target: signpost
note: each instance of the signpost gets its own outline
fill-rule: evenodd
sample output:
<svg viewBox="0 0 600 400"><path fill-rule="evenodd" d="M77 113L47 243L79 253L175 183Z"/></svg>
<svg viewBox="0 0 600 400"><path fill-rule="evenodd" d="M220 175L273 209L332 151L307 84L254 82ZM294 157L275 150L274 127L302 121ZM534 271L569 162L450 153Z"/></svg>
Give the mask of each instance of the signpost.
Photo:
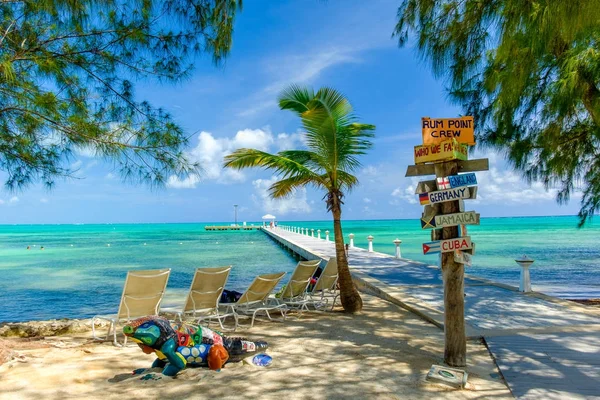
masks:
<svg viewBox="0 0 600 400"><path fill-rule="evenodd" d="M470 212L441 215L429 214L424 213L421 219L421 225L423 229L438 228L462 225L480 225L480 214L473 211L468 211Z"/></svg>
<svg viewBox="0 0 600 400"><path fill-rule="evenodd" d="M473 117L468 116L463 118L433 119L427 117L422 119L422 144L414 148L415 165L407 166L406 177L434 175L436 179L419 182L415 192L424 208L420 222L423 229L430 229L432 241L423 243L423 254L439 254L444 286L444 329L445 341L444 360L446 364L455 367L466 367L466 338L464 308L464 265L471 265L475 246L467 232L467 225L479 225L481 216L474 211L464 212L464 200L475 199L477 194L477 179L474 172L489 170L489 159L467 160L467 147L475 144Z"/></svg>
<svg viewBox="0 0 600 400"><path fill-rule="evenodd" d="M456 174L464 172L470 172L485 171L489 170L489 159L476 159L474 160L461 160L457 161L458 168L455 172ZM422 164L418 165L409 165L406 172L405 177L435 175L435 164Z"/></svg>
<svg viewBox="0 0 600 400"><path fill-rule="evenodd" d="M472 248L471 240L469 236L464 236L466 237L455 238L423 243L423 254L444 253L452 252L455 250L467 250Z"/></svg>
<svg viewBox="0 0 600 400"><path fill-rule="evenodd" d="M476 187L461 187L463 188L458 188L431 192L427 193L423 193L419 194L419 200L421 205L440 203L444 202L453 201L460 199L476 199L477 189Z"/></svg>
<svg viewBox="0 0 600 400"><path fill-rule="evenodd" d="M422 130L423 144L428 145L438 143L450 139L456 139L458 142L470 145L475 145L474 132L474 121L472 116L466 116L468 117L444 119L432 119L428 117L422 118Z"/></svg>
<svg viewBox="0 0 600 400"><path fill-rule="evenodd" d="M468 156L468 146L458 142L454 139L450 139L439 143L435 143L431 145L417 146L414 147L414 156L415 164L420 164L428 162L443 161L458 159L461 160L467 160Z"/></svg>
<svg viewBox="0 0 600 400"><path fill-rule="evenodd" d="M459 250L455 250L454 253L454 261L461 264L469 266L471 266L472 262L472 255L466 252Z"/></svg>
<svg viewBox="0 0 600 400"><path fill-rule="evenodd" d="M475 173L466 173L468 174L456 175L447 177L448 181L449 181L450 187L454 188L464 186L469 186L476 185L477 181Z"/></svg>
<svg viewBox="0 0 600 400"><path fill-rule="evenodd" d="M415 194L419 194L433 191L437 188L439 189L436 184L436 180L430 180L426 181L420 181L417 185L416 189L415 190Z"/></svg>

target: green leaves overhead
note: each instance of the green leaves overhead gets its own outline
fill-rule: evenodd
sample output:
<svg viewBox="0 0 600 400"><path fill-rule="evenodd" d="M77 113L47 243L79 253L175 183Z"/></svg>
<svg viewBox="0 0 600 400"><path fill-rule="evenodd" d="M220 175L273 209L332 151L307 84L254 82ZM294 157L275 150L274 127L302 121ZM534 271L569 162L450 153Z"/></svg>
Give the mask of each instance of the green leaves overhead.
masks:
<svg viewBox="0 0 600 400"><path fill-rule="evenodd" d="M432 65L435 75L447 79L451 99L463 106L464 112L475 117L477 135L481 144L503 151L528 180L541 180L549 188L559 188L558 202L567 201L575 190L582 190L583 198L579 215L581 224L600 210L600 150L600 22L600 0L583 0L563 1L545 0L459 1L406 0L400 5L395 33L401 47L407 45L414 33L415 44L421 56Z"/></svg>
<svg viewBox="0 0 600 400"><path fill-rule="evenodd" d="M180 81L189 76L194 57L202 53L209 53L215 63L219 62L229 53L235 13L241 6L240 0L96 0L38 0L0 2L0 169L8 174L6 186L16 188L40 181L51 187L57 177L70 176L69 159L75 151L82 149L113 162L126 180L160 186L172 174L183 176L199 173L199 166L188 161L183 154L188 138L168 113L136 98L134 81L147 80L171 83Z"/></svg>

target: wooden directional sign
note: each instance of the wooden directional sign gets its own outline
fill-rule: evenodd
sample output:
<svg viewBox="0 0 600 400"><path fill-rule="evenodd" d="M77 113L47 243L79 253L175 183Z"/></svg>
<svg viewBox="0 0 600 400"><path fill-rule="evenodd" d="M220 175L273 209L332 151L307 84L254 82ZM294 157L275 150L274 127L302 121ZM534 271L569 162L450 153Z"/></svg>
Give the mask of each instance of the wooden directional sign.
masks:
<svg viewBox="0 0 600 400"><path fill-rule="evenodd" d="M454 261L458 263L470 266L472 265L472 255L464 251L458 250L454 250Z"/></svg>
<svg viewBox="0 0 600 400"><path fill-rule="evenodd" d="M462 199L475 199L477 192L477 187L461 187L463 188L458 188L431 192L427 193L423 193L419 194L419 200L421 205L433 204L438 203L457 200Z"/></svg>
<svg viewBox="0 0 600 400"><path fill-rule="evenodd" d="M453 160L468 160L468 145L460 143L453 139L429 145L414 146L414 158L415 164L420 164L428 162L439 162Z"/></svg>
<svg viewBox="0 0 600 400"><path fill-rule="evenodd" d="M468 174L454 175L447 177L452 188L477 185L477 181L475 173L466 173Z"/></svg>
<svg viewBox="0 0 600 400"><path fill-rule="evenodd" d="M433 215L424 213L421 219L421 225L423 229L429 229L438 228L461 225L479 225L480 221L480 215L473 211L462 213L458 213L442 215Z"/></svg>
<svg viewBox="0 0 600 400"><path fill-rule="evenodd" d="M461 160L457 161L458 165L458 173L469 172L485 171L489 170L489 159L476 159L474 160ZM405 176L407 177L418 176L435 175L435 164L423 164L419 165L409 165L406 172Z"/></svg>
<svg viewBox="0 0 600 400"><path fill-rule="evenodd" d="M474 120L472 116L467 116L460 118L438 119L433 119L426 117L422 118L422 130L423 144L428 145L442 142L443 141L454 138L459 142L471 145L475 145L474 130Z"/></svg>
<svg viewBox="0 0 600 400"><path fill-rule="evenodd" d="M415 190L415 194L419 194L434 191L437 189L436 180L430 180L426 181L420 181L417 185L416 189Z"/></svg>
<svg viewBox="0 0 600 400"><path fill-rule="evenodd" d="M459 187L475 185L477 184L476 175L473 173L466 174L458 175L453 175L446 177L442 177L436 178L436 185L438 190L442 190Z"/></svg>
<svg viewBox="0 0 600 400"><path fill-rule="evenodd" d="M465 236L467 237L456 238L423 243L423 254L432 254L442 252L442 253L451 252L455 250L464 250L471 249L472 247L471 241L469 236Z"/></svg>
<svg viewBox="0 0 600 400"><path fill-rule="evenodd" d="M436 203L434 204L424 205L423 213L423 217L430 216L435 216L440 214L441 210L441 203ZM460 199L459 201L458 199L459 208L459 212L464 212L464 200Z"/></svg>

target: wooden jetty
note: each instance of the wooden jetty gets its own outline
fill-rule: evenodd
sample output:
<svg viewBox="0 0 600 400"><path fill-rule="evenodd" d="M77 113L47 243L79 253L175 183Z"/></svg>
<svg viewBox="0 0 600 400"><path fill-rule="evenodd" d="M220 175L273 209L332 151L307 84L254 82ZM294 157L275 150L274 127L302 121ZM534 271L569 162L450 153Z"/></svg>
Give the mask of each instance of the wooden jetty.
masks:
<svg viewBox="0 0 600 400"><path fill-rule="evenodd" d="M465 274L464 292L466 296L466 336L470 338L484 338L492 355L516 399L544 398L585 399L597 398L600 386L600 371L598 359L600 352L600 314L598 310L537 292L523 293L516 287ZM439 267L355 247L348 248L350 271L359 290L375 295L404 308L439 327L444 328L444 295L442 273ZM292 232L298 227L279 226L273 229L261 230L275 241L306 259L321 258L325 261L336 254L334 242Z"/></svg>
<svg viewBox="0 0 600 400"><path fill-rule="evenodd" d="M216 225L214 226L205 226L205 230L212 231L235 231L246 230L244 231L253 230L259 230L263 227L259 225L241 226L243 225L229 226L220 226Z"/></svg>

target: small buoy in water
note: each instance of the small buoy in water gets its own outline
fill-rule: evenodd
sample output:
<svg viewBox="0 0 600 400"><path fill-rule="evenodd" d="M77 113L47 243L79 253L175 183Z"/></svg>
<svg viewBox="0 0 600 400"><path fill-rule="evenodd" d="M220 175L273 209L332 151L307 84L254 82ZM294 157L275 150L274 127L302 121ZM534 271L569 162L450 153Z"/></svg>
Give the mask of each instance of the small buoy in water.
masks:
<svg viewBox="0 0 600 400"><path fill-rule="evenodd" d="M182 245L184 243L181 242L178 244Z"/></svg>
<svg viewBox="0 0 600 400"><path fill-rule="evenodd" d="M217 244L219 244L218 240L216 243Z"/></svg>
<svg viewBox="0 0 600 400"><path fill-rule="evenodd" d="M144 243L144 247L145 246L148 244Z"/></svg>
<svg viewBox="0 0 600 400"><path fill-rule="evenodd" d="M107 248L108 247L112 246L109 244L111 243L107 244Z"/></svg>
<svg viewBox="0 0 600 400"><path fill-rule="evenodd" d="M70 247L73 247L75 245L71 244Z"/></svg>

